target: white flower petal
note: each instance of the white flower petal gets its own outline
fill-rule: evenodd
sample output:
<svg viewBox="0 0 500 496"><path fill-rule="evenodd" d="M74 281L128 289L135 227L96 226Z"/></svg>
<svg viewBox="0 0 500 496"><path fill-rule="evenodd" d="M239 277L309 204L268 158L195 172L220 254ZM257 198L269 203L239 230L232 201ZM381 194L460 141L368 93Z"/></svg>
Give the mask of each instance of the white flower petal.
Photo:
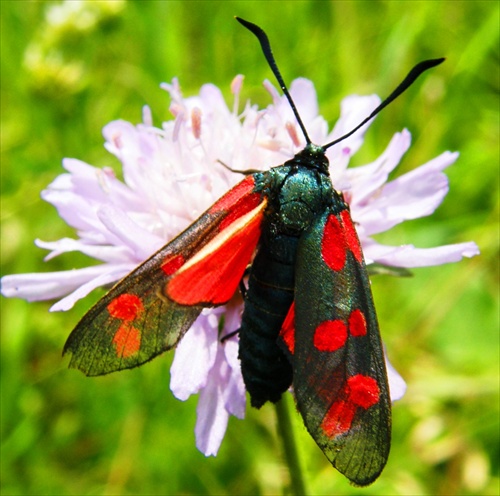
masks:
<svg viewBox="0 0 500 496"><path fill-rule="evenodd" d="M146 173L146 167L148 172L150 172L150 168L159 161L161 162L161 157L157 156L158 145L154 134L146 132L140 132L144 129L143 125L135 126L125 121L118 120L110 123L103 128L103 134L107 141L105 144L106 149L115 155L122 163L124 178L126 184L132 189L148 197L148 183Z"/></svg>
<svg viewBox="0 0 500 496"><path fill-rule="evenodd" d="M44 200L53 205L57 210L61 218L70 226L75 228L80 232L84 233L91 232L95 237L95 233L99 233L99 224L96 218L95 212L90 203L85 199L77 195L73 192L69 190L57 190L52 188L53 182L46 190L42 191L41 196ZM64 178L65 174L59 177L59 179Z"/></svg>
<svg viewBox="0 0 500 496"><path fill-rule="evenodd" d="M93 290L99 287L106 286L114 283L121 279L133 270L134 266L133 264L119 264L115 265L107 264L105 270L103 271L96 277L78 287L77 289L60 300L51 307L49 311L66 311L72 308L77 301L85 297Z"/></svg>
<svg viewBox="0 0 500 496"><path fill-rule="evenodd" d="M364 252L367 263L376 262L391 266L409 268L431 266L460 261L464 257L470 258L479 254L479 250L476 244L471 242L447 245L433 248L416 248L412 245L392 246L382 245L372 241L364 247Z"/></svg>
<svg viewBox="0 0 500 496"><path fill-rule="evenodd" d="M246 391L241 371L241 364L238 357L239 347L239 342L236 337L225 341L224 346L225 359L226 359L230 368L229 376L227 384L224 390L225 402L225 407L228 412L238 418L243 419L245 415L246 405Z"/></svg>
<svg viewBox="0 0 500 496"><path fill-rule="evenodd" d="M200 392L197 408L197 420L195 428L196 446L205 456L216 456L226 431L228 422L229 414L225 407L223 399L217 384L211 382L204 388Z"/></svg>
<svg viewBox="0 0 500 496"><path fill-rule="evenodd" d="M188 105L191 104L191 109L199 103L201 108L202 112L207 113L210 119L228 119L232 114L227 105L220 89L216 86L212 84L204 84L200 91L200 99L193 98L193 101L190 98L186 99ZM217 114L209 115L216 110Z"/></svg>
<svg viewBox="0 0 500 496"><path fill-rule="evenodd" d="M147 202L144 197L139 196L125 184L121 181L117 179L112 169L107 166L101 169L89 165L79 160L67 158L63 160L63 166L70 174L71 182L70 189L80 196L89 200L96 204L111 203L128 211L144 210L147 206Z"/></svg>
<svg viewBox="0 0 500 496"><path fill-rule="evenodd" d="M312 121L318 117L318 105L316 93L313 82L305 78L298 78L293 80L290 86L290 93L295 104L304 123ZM284 104L291 112L290 116L294 116L288 103L285 98L282 98Z"/></svg>
<svg viewBox="0 0 500 496"><path fill-rule="evenodd" d="M53 242L46 242L38 239L34 240L37 247L53 251L43 259L47 261L53 258L67 252L79 251L84 254L101 261L112 263L129 263L132 259L130 251L127 247L121 246L114 246L90 245L74 239L67 238L63 238Z"/></svg>
<svg viewBox="0 0 500 496"><path fill-rule="evenodd" d="M226 361L224 353L223 346L219 346L217 352L217 356L213 367L210 372L206 386L201 390L197 407L197 421L195 429L197 448L207 456L216 455L220 446L226 430L230 411L226 408L228 384L231 374L231 370Z"/></svg>
<svg viewBox="0 0 500 496"><path fill-rule="evenodd" d="M117 209L110 205L103 205L97 212L98 217L109 232L117 237L118 241L113 243L118 245L123 244L131 249L134 257L138 263L146 259L165 244L163 240L157 236L150 234L147 230L140 227L137 223L133 222L127 214Z"/></svg>
<svg viewBox="0 0 500 496"><path fill-rule="evenodd" d="M377 95L365 96L352 95L343 99L341 103L341 114L331 133L327 136L322 144L336 140L353 129L377 107L380 103L380 99ZM330 171L334 185L337 189L342 190L349 185L344 175L350 159L358 150L361 146L364 140L364 135L366 131L372 123L372 119L351 136L343 141L339 145L329 148L326 154L331 164Z"/></svg>
<svg viewBox="0 0 500 496"><path fill-rule="evenodd" d="M66 271L39 273L32 273L3 276L1 282L2 290L2 294L7 297L15 297L22 298L28 301L39 301L58 298L71 292L102 274L108 268L107 264Z"/></svg>
<svg viewBox="0 0 500 496"><path fill-rule="evenodd" d="M217 326L210 325L206 315L202 314L180 341L175 351L175 356L170 370L171 374L170 389L177 398L184 401L191 395L197 393L207 385L208 376L215 362L219 342Z"/></svg>
<svg viewBox="0 0 500 496"><path fill-rule="evenodd" d="M458 157L457 153L446 152L435 159L385 185L377 198L372 201L369 208L367 208L355 218L356 222L362 223L365 227L366 234L370 235L385 231L403 221L418 218L429 215L439 206L448 191L448 181L442 170L452 164Z"/></svg>
<svg viewBox="0 0 500 496"><path fill-rule="evenodd" d="M362 214L356 215L359 212L363 212L363 208L371 209L370 200L380 197L380 188L386 183L390 173L395 169L410 146L411 142L411 135L406 129L400 133L396 133L391 140L385 151L373 162L367 165L353 168L346 171L346 175L349 179L350 183L355 185L355 189L352 190L352 199L350 205L353 218L357 218Z"/></svg>
<svg viewBox="0 0 500 496"><path fill-rule="evenodd" d="M390 397L392 402L399 400L403 397L407 390L407 386L404 380L392 365L388 359L384 348L384 353L389 386Z"/></svg>

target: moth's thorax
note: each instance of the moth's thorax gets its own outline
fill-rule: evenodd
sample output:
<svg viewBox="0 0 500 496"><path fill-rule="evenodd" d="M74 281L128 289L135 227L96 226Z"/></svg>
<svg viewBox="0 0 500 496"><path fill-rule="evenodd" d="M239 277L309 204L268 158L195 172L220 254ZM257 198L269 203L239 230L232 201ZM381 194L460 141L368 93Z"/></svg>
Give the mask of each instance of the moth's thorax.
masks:
<svg viewBox="0 0 500 496"><path fill-rule="evenodd" d="M260 174L256 177L257 187L268 197L268 207L266 211L269 226L275 234L282 234L290 236L298 236L310 226L312 221L334 203L341 201L341 196L333 188L328 171L329 163L321 147L314 145L309 145L283 165L275 167L264 173Z"/></svg>

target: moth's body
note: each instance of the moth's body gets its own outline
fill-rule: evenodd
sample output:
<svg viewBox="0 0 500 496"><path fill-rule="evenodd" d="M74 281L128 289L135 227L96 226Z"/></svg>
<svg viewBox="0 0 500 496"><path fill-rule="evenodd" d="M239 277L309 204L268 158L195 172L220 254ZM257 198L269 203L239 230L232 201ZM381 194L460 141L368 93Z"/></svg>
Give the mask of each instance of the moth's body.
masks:
<svg viewBox="0 0 500 496"><path fill-rule="evenodd" d="M239 355L246 387L250 394L252 406L260 407L267 401L276 402L292 383L293 371L289 358L278 344L278 335L294 299L296 250L300 236L311 227L312 223L335 201L344 203L339 194L333 189L328 170L328 161L321 147L310 145L285 164L255 175L256 191L262 191L269 201L264 216L258 250L250 270L241 327L239 331L240 343Z"/></svg>

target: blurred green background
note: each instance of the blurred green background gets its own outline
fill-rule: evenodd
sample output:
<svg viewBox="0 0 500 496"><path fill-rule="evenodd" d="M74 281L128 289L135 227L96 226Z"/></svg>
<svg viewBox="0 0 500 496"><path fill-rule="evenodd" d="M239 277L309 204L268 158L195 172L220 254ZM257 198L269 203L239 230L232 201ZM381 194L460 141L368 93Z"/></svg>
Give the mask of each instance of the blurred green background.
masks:
<svg viewBox="0 0 500 496"><path fill-rule="evenodd" d="M411 170L445 150L459 150L462 156L447 172L452 190L433 217L407 223L377 238L387 244L412 243L422 247L473 240L480 246L482 256L445 266L415 270L413 279L374 277L373 289L383 335L392 362L408 382L407 396L393 407L394 438L391 457L380 479L367 489L354 488L332 468L305 430L298 415L293 415L309 494L434 495L499 495L498 184L499 177L498 66L498 2L489 1L199 2L122 1L104 2L39 2L1 1L1 166L2 274L60 270L87 265L86 257L69 254L44 264L44 252L33 245L34 238L52 240L75 235L40 198L40 191L62 172L61 158L74 156L97 166L110 165L119 170L118 163L104 150L101 129L109 121L120 118L139 123L143 104L151 105L156 124L170 118L168 96L158 84L179 77L185 95L195 94L203 82L217 83L231 103L229 84L236 73L246 74L243 97L266 106L270 101L260 82L271 75L255 39L232 19L235 14L261 25L267 31L286 82L302 75L315 81L322 115L334 124L341 98L351 93L387 95L418 60L446 55L448 62L428 74L375 121L354 164L373 160L385 147L395 131L408 127L414 143L396 174ZM218 457L206 458L194 448L195 398L185 403L175 400L169 389L169 354L133 371L92 379L66 369L60 355L64 340L98 293L65 314L48 313L49 304L2 299L1 370L1 493L5 495L198 494L244 495L287 494L289 483L277 435L273 407L249 410L244 422L232 418Z"/></svg>

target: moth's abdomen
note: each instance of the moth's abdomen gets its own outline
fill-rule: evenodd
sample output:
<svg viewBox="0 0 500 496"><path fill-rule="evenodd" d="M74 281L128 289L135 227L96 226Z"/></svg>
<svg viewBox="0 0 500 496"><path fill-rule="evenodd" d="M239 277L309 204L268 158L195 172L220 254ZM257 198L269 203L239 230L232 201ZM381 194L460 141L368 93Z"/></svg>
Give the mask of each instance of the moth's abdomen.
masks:
<svg viewBox="0 0 500 496"><path fill-rule="evenodd" d="M275 240L274 249L278 243L278 249L270 251L266 243L261 247L253 262L245 300L245 306L239 335L240 339L239 352L242 372L246 388L250 395L252 406L259 408L267 401L276 402L292 383L292 367L287 357L276 343L282 324L294 299L294 265L297 237L279 236L280 240Z"/></svg>

